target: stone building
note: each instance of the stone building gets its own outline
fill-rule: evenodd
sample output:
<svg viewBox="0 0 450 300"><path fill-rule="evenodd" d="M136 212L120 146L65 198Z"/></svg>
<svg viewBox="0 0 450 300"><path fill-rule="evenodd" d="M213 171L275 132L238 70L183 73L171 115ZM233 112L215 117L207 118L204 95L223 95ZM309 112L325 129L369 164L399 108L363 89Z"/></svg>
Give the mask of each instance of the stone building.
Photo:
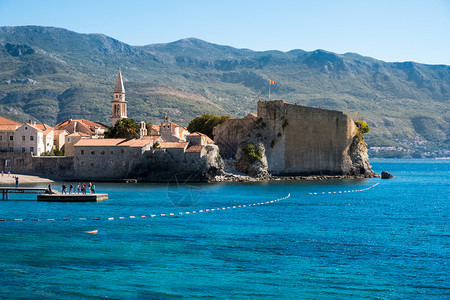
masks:
<svg viewBox="0 0 450 300"><path fill-rule="evenodd" d="M189 133L187 129L187 128L178 125L170 121L170 117L167 113L164 117L164 121L162 122L161 123L159 130L159 134L168 142L181 142L186 141L186 137Z"/></svg>
<svg viewBox="0 0 450 300"><path fill-rule="evenodd" d="M89 139L92 137L87 134L80 132L75 132L65 136L64 149L64 155L67 156L74 156L74 145L79 141L82 139Z"/></svg>
<svg viewBox="0 0 450 300"><path fill-rule="evenodd" d="M22 124L6 118L0 116L0 152L13 152L14 150L14 134L15 130L21 126L22 126Z"/></svg>
<svg viewBox="0 0 450 300"><path fill-rule="evenodd" d="M140 166L141 160L145 151L150 150L154 142L150 139L82 139L75 144L74 157L74 176L79 178L94 179L102 179L104 180L129 178L135 176L137 170Z"/></svg>
<svg viewBox="0 0 450 300"><path fill-rule="evenodd" d="M45 151L44 136L42 130L37 127L35 122L29 121L29 122L17 128L14 133L14 152L29 152L36 156L38 156ZM52 140L53 143L53 137Z"/></svg>
<svg viewBox="0 0 450 300"><path fill-rule="evenodd" d="M44 152L50 152L54 150L53 145L54 147L54 132L53 128L45 124L36 124L36 127L41 130L43 134Z"/></svg>
<svg viewBox="0 0 450 300"><path fill-rule="evenodd" d="M54 149L60 150L64 152L65 150L65 138L69 133L65 130L54 130L54 140L53 145L54 143Z"/></svg>
<svg viewBox="0 0 450 300"><path fill-rule="evenodd" d="M88 120L82 119L69 119L58 124L54 126L54 130L66 130L70 134L79 132L87 135L91 137L96 137L101 138L105 132L109 128L107 126L100 123L94 122Z"/></svg>

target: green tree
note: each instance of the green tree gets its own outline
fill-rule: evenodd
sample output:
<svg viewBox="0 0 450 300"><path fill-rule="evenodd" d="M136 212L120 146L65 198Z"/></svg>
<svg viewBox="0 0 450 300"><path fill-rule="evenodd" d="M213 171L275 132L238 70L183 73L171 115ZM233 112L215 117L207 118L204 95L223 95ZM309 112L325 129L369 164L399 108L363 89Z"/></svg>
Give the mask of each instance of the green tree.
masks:
<svg viewBox="0 0 450 300"><path fill-rule="evenodd" d="M354 122L357 127L359 132L362 134L366 133L370 131L370 128L366 122L362 120L357 120Z"/></svg>
<svg viewBox="0 0 450 300"><path fill-rule="evenodd" d="M139 127L140 129L139 123L137 123L134 119L130 118L125 118L117 121L114 126L109 128L108 132L105 135L106 138L125 138L129 139L134 138L138 138L139 136Z"/></svg>
<svg viewBox="0 0 450 300"><path fill-rule="evenodd" d="M189 132L193 133L194 132L200 132L204 134L205 134L212 139L214 139L213 132L213 128L218 125L224 122L225 120L230 119L230 116L226 115L224 116L214 115L206 113L199 116L190 121L187 128Z"/></svg>

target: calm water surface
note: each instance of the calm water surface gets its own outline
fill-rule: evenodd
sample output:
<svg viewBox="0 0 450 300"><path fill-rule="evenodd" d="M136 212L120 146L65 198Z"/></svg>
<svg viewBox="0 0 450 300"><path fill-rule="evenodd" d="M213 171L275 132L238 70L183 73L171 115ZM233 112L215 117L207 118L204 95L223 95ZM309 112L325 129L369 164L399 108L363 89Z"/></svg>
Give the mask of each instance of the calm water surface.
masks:
<svg viewBox="0 0 450 300"><path fill-rule="evenodd" d="M396 177L390 181L378 179L224 184L97 184L97 192L109 193L109 200L97 203L37 203L34 195L14 195L10 201L0 201L0 218L8 220L0 223L0 298L124 298L128 299L217 298L329 299L370 298L399 299L450 299L450 243L449 220L450 160L375 160L371 163L377 173L387 169ZM269 201L284 197L290 192L291 198L271 204L184 215L178 213ZM355 190L369 187L378 182L378 186L363 192L328 194L328 192ZM151 214L175 214L175 216L150 218ZM87 234L93 230L98 230L98 234ZM69 217L73 221L61 221ZM51 218L57 221L42 221ZM320 193L312 196L308 192Z"/></svg>

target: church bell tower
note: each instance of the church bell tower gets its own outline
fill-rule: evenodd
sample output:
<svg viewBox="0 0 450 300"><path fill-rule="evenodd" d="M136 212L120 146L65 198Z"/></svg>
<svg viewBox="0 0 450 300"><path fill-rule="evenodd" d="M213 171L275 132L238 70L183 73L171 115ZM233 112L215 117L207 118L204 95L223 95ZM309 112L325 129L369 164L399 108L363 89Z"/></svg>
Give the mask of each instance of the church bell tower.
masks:
<svg viewBox="0 0 450 300"><path fill-rule="evenodd" d="M122 75L119 66L113 95L112 108L112 115L111 119L112 125L113 127L117 121L124 118L127 118L127 103L125 100L125 91L123 83Z"/></svg>

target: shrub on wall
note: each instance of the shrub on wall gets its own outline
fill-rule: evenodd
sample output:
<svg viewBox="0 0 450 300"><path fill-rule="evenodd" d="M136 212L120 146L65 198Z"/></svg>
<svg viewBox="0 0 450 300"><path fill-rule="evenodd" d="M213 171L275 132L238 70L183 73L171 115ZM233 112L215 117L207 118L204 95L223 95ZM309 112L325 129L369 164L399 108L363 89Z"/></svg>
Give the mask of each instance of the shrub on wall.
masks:
<svg viewBox="0 0 450 300"><path fill-rule="evenodd" d="M246 155L251 163L261 159L262 158L262 154L261 150L257 149L255 151L255 145L248 143L242 149L243 151Z"/></svg>

